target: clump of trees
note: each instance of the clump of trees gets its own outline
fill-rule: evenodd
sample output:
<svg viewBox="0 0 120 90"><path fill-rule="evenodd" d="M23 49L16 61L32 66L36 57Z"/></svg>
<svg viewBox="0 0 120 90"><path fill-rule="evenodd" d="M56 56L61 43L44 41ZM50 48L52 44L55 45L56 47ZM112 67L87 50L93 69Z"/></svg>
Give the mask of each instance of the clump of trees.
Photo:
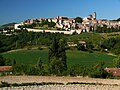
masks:
<svg viewBox="0 0 120 90"><path fill-rule="evenodd" d="M73 76L88 76L94 78L108 78L113 75L110 74L112 73L109 73L104 70L105 66L105 63L103 62L99 62L99 63L93 66L85 66L81 65L77 64L79 65L74 65L68 69L68 75Z"/></svg>
<svg viewBox="0 0 120 90"><path fill-rule="evenodd" d="M114 37L116 38L112 37L114 38L109 38L105 40L101 43L101 48L104 49L108 49L108 51L112 52L114 54L119 55L120 53L120 37Z"/></svg>
<svg viewBox="0 0 120 90"><path fill-rule="evenodd" d="M89 74L90 77L95 78L107 78L110 74L106 71L104 69L104 64L106 63L103 62L101 62L99 63L93 67L90 73Z"/></svg>
<svg viewBox="0 0 120 90"><path fill-rule="evenodd" d="M40 32L38 33L32 32L28 32L25 30L20 30L22 31L15 31L15 33L17 32L17 35L8 36L4 35L1 35L0 33L0 53L11 50L20 48L24 48L26 46L40 46L44 45L45 46L49 46L51 44L52 40L52 38L56 35L53 33L48 33L42 32L44 33ZM65 35L57 33L58 37L64 37Z"/></svg>
<svg viewBox="0 0 120 90"><path fill-rule="evenodd" d="M99 26L97 28L96 32L99 33L107 33L116 32L120 32L120 27L113 27L113 26L108 28L107 25L103 25L103 27Z"/></svg>

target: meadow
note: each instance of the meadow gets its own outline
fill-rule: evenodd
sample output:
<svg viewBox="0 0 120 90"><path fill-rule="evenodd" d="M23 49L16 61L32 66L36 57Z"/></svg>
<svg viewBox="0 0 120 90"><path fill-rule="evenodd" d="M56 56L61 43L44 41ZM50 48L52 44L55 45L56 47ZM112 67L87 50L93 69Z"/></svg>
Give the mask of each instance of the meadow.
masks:
<svg viewBox="0 0 120 90"><path fill-rule="evenodd" d="M112 65L113 67L112 62L115 57L116 56L109 55L105 53L93 53L78 51L72 51L68 50L67 52L66 50L67 60L67 64L69 68L70 66L78 64L88 66L95 65L100 62L103 61L105 62L105 66L108 67L112 67ZM48 50L19 50L21 51L7 52L2 54L3 56L3 57L11 59L15 59L18 64L28 64L35 65L37 62L39 57L41 57L42 60L44 64L47 64L48 60Z"/></svg>

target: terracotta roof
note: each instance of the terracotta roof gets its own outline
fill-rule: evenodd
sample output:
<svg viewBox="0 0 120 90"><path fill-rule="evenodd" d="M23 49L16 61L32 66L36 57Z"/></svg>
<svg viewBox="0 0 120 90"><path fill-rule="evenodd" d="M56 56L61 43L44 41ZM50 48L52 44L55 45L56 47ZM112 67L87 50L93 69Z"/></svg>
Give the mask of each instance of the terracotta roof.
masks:
<svg viewBox="0 0 120 90"><path fill-rule="evenodd" d="M6 71L11 69L13 67L11 66L0 66L0 71Z"/></svg>
<svg viewBox="0 0 120 90"><path fill-rule="evenodd" d="M120 76L120 68L105 68L104 70L108 72L112 72L113 74L113 76Z"/></svg>

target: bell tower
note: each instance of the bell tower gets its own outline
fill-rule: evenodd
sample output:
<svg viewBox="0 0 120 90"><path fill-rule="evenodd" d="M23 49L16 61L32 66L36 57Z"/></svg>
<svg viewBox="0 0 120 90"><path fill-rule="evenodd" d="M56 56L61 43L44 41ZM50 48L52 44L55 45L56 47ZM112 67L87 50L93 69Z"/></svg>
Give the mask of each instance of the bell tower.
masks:
<svg viewBox="0 0 120 90"><path fill-rule="evenodd" d="M95 11L93 16L94 20L96 20L96 16L97 16Z"/></svg>

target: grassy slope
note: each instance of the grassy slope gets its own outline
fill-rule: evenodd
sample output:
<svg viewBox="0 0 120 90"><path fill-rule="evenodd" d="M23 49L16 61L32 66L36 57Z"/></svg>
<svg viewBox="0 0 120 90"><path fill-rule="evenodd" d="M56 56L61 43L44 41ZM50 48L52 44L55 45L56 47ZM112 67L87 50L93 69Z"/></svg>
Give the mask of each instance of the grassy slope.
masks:
<svg viewBox="0 0 120 90"><path fill-rule="evenodd" d="M88 65L94 65L100 62L100 61L104 61L107 67L111 67L112 66L112 62L113 58L114 58L116 57L105 54L101 54L93 53L84 52L74 51L76 52L73 51L71 52L67 52L68 62L67 61L68 65L72 66L70 65L74 64L78 64L90 66Z"/></svg>
<svg viewBox="0 0 120 90"><path fill-rule="evenodd" d="M12 59L16 59L17 63L28 64L36 64L39 57L41 57L45 64L46 62L47 64L48 52L46 51L32 50L21 50L23 51L18 51L14 52L6 53L3 54L4 57Z"/></svg>
<svg viewBox="0 0 120 90"><path fill-rule="evenodd" d="M72 51L67 51L67 62L68 66L71 66L76 64L87 65L94 65L99 62L102 61L106 62L106 66L108 67L112 66L112 62L113 58L114 58L116 57L105 54L89 53L88 52ZM24 51L19 51L7 53L4 53L3 56L7 58L16 59L17 63L30 64L36 64L39 57L41 57L44 63L47 63L48 57L48 51L46 50L38 51L40 50L22 50Z"/></svg>

